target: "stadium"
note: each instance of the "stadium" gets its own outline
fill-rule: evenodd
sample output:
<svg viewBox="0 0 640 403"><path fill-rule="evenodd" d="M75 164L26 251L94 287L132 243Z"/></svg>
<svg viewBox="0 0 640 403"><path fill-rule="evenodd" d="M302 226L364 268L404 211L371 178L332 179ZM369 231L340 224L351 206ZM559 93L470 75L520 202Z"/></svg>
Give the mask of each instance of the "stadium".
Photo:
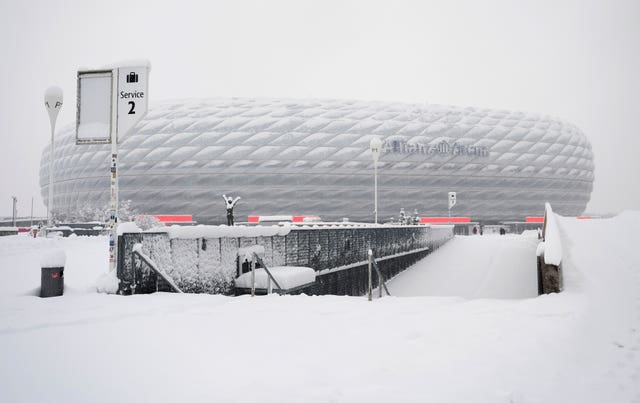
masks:
<svg viewBox="0 0 640 403"><path fill-rule="evenodd" d="M369 146L371 138L377 135L383 142L378 168L378 209L381 223L397 216L401 208L411 214L416 208L421 216L444 216L448 214L447 192L457 191L457 203L451 213L455 216L466 216L478 222L522 221L525 217L544 214L544 202L551 202L556 212L565 215L579 215L584 211L593 187L594 165L591 145L581 131L572 124L544 115L498 110L449 106L342 100L308 100L226 98L220 99L170 101L156 103L129 136L120 139L120 200L130 200L132 208L139 214L190 214L197 223L221 223L225 221L223 194L242 197L235 210L237 220L244 221L248 215L317 215L327 220L373 221L374 199L374 164ZM87 208L103 209L109 199L109 145L75 145L75 125L70 125L56 134L54 165L54 213L58 215ZM43 150L40 171L41 194L47 205L49 146Z"/></svg>

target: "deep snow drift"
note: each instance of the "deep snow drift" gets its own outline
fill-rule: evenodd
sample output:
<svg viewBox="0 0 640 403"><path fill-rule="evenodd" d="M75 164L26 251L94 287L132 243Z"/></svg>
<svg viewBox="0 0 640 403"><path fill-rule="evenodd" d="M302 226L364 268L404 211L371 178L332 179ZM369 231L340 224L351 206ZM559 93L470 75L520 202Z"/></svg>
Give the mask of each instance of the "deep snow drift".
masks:
<svg viewBox="0 0 640 403"><path fill-rule="evenodd" d="M495 235L457 236L436 251L394 278L387 284L392 296L459 296L470 299L477 298L525 298L538 296L535 254L538 241L536 231L531 231L521 235Z"/></svg>
<svg viewBox="0 0 640 403"><path fill-rule="evenodd" d="M429 401L446 402L640 402L640 254L636 253L640 240L640 213L633 212L608 220L580 221L566 217L559 220L564 249L565 292L527 299L465 299L458 297L388 297L368 303L365 298L349 297L266 296L253 298L161 293L126 297L96 293L92 285L107 266L108 254L106 238L85 238L46 240L11 237L0 238L0 401L106 402L119 401L355 402ZM33 296L39 283L39 257L45 247L60 246L67 256L65 296L45 299Z"/></svg>

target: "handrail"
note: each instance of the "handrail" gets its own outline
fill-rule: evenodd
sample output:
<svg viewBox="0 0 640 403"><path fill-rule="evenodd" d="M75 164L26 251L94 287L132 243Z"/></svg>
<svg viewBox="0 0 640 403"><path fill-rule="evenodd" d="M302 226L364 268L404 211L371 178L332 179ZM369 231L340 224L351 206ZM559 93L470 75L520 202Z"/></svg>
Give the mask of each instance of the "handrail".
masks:
<svg viewBox="0 0 640 403"><path fill-rule="evenodd" d="M384 289L387 295L387 296L391 296L383 277L375 259L376 258L372 258L373 265L379 277L379 281ZM382 288L380 288L380 284L379 285L379 297L382 297Z"/></svg>
<svg viewBox="0 0 640 403"><path fill-rule="evenodd" d="M160 269L152 259L141 251L141 244L136 244L133 249L132 254L132 266L135 274L135 265L134 256L138 256L140 260L144 262L165 281L166 281L175 292L180 293L184 293L174 282L172 278L167 275L164 271Z"/></svg>
<svg viewBox="0 0 640 403"><path fill-rule="evenodd" d="M269 279L273 281L279 291L279 294L284 291L275 278L264 263L261 257L255 252L252 253L257 263L259 263L261 266L265 270L268 275ZM255 274L252 274L252 296L256 295L255 294ZM252 273L254 273L255 268L255 264L252 264ZM270 284L267 288L267 293L269 293Z"/></svg>
<svg viewBox="0 0 640 403"><path fill-rule="evenodd" d="M372 299L372 266L374 267L378 276L379 284L378 283L379 298L382 298L382 289L383 287L388 297L390 294L385 281L375 259L373 256L373 252L370 248L368 251L368 300L371 301Z"/></svg>

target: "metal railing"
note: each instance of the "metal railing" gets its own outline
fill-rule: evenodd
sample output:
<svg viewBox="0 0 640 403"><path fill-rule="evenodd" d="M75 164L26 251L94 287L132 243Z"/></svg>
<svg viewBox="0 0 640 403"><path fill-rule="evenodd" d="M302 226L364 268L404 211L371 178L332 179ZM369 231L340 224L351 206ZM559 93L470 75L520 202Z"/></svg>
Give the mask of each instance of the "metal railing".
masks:
<svg viewBox="0 0 640 403"><path fill-rule="evenodd" d="M379 298L382 298L382 291L383 287L388 297L390 294L385 281L374 257L371 248L368 251L368 300L372 302L372 267L375 268L378 278L378 284Z"/></svg>
<svg viewBox="0 0 640 403"><path fill-rule="evenodd" d="M167 282L174 292L183 293L183 292L175 283L171 277L158 267L156 263L148 256L142 252L142 244L136 244L133 249L131 257L131 261L134 275L134 282L132 287L134 288L134 294L135 292L136 283L135 280L135 274L137 265L135 259L137 256L140 261L146 264L159 276L166 282Z"/></svg>
<svg viewBox="0 0 640 403"><path fill-rule="evenodd" d="M268 276L267 279L267 286L266 290L268 295L272 292L271 280L274 283L278 291L275 291L279 294L286 294L286 290L283 290L264 262L260 256L257 253L253 252L253 256L256 262L264 269ZM255 268L256 264L253 262L251 262L251 296L254 297L255 295Z"/></svg>

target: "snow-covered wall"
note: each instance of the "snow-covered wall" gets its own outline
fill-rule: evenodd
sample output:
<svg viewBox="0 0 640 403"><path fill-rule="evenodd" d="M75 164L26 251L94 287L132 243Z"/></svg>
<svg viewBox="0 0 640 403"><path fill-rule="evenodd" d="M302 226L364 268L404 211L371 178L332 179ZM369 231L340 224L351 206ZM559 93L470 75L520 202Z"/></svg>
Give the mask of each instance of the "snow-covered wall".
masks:
<svg viewBox="0 0 640 403"><path fill-rule="evenodd" d="M238 249L259 245L264 248L263 261L268 266L297 266L310 267L320 274L328 274L331 270L363 264L367 261L367 252L370 247L376 258L392 257L433 250L453 236L453 226L389 226L381 225L363 227L347 226L315 227L305 226L262 229L249 227L239 230L245 236L239 236L229 228L207 228L180 230L185 237L179 237L179 231L139 232L123 232L119 239L120 250L118 266L121 293L144 293L169 289L150 269L132 263L131 252L136 243L142 243L142 251L154 261L160 269L167 273L184 292L220 294L231 294L234 290L234 279L250 267L238 260Z"/></svg>
<svg viewBox="0 0 640 403"><path fill-rule="evenodd" d="M18 228L16 227L0 227L0 236L18 235Z"/></svg>
<svg viewBox="0 0 640 403"><path fill-rule="evenodd" d="M543 230L543 238L536 250L538 271L538 290L540 294L556 292L560 292L563 286L562 263L563 249L559 227L557 221L557 217L549 203L545 203L545 216Z"/></svg>

